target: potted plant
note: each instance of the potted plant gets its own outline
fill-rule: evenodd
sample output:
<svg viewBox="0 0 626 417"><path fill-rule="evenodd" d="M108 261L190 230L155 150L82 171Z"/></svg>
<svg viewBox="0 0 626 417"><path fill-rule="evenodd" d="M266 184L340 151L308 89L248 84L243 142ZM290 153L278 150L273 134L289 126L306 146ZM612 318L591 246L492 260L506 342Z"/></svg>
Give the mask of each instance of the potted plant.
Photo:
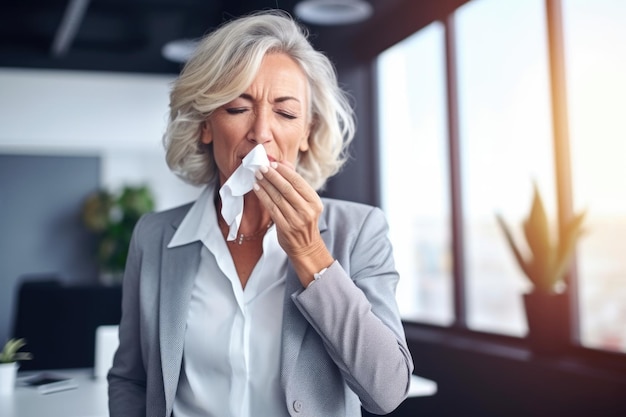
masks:
<svg viewBox="0 0 626 417"><path fill-rule="evenodd" d="M18 368L18 362L22 360L28 360L32 357L30 353L26 352L20 352L19 350L26 345L26 341L21 338L19 339L9 339L4 346L0 354L0 395L5 395L10 394L14 391L16 377Z"/></svg>
<svg viewBox="0 0 626 417"><path fill-rule="evenodd" d="M151 190L146 186L125 186L118 195L106 190L100 190L87 197L84 203L82 212L83 222L87 229L96 234L98 241L96 257L100 267L100 279L103 284L119 284L122 278L128 252L131 236L135 225L142 215L154 209L154 199Z"/></svg>
<svg viewBox="0 0 626 417"><path fill-rule="evenodd" d="M543 202L537 185L533 182L533 198L529 215L523 222L523 234L525 238L526 249L514 239L512 232L500 214L496 214L497 220L519 266L532 285L532 289L524 295L524 304L529 332L528 337L531 346L536 353L555 353L563 350L571 340L568 296L565 276L570 266L577 242L583 233L583 223L586 212L576 213L572 219L561 228L556 239L552 235Z"/></svg>

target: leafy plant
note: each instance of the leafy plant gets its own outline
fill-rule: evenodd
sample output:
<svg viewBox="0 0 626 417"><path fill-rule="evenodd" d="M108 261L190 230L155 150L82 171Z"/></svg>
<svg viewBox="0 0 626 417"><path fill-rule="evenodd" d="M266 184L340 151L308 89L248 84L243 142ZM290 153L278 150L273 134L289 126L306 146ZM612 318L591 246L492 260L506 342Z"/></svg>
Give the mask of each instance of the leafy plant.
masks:
<svg viewBox="0 0 626 417"><path fill-rule="evenodd" d="M85 226L91 231L97 234L98 240L97 258L103 271L115 273L123 272L125 265L132 232L141 215L154 210L154 200L151 190L146 186L125 186L118 195L105 190L100 190L89 196L84 202L82 215Z"/></svg>
<svg viewBox="0 0 626 417"><path fill-rule="evenodd" d="M533 198L530 213L523 223L523 231L527 246L529 250L525 252L515 240L511 231L500 214L496 214L496 218L521 269L531 282L535 290L548 294L557 292L558 288L563 284L563 280L576 246L577 241L583 233L582 226L586 213L582 212L574 215L573 219L561 229L557 240L553 240L550 234L549 226L543 202L536 184L533 183Z"/></svg>
<svg viewBox="0 0 626 417"><path fill-rule="evenodd" d="M26 339L21 338L17 339L9 339L4 346L2 351L0 353L0 363L11 363L23 360L28 360L32 359L32 355L28 352L19 352L20 349L26 345Z"/></svg>

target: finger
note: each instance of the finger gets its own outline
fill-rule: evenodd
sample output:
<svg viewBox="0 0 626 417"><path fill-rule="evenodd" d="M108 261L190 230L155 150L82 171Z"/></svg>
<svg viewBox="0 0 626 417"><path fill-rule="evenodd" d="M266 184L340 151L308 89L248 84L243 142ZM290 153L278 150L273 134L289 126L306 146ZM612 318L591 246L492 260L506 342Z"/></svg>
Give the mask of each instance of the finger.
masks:
<svg viewBox="0 0 626 417"><path fill-rule="evenodd" d="M288 179L297 181L299 176L295 171L291 171L292 175L287 179L273 167L262 167L256 174L257 183L261 186L274 205L283 212L283 215L288 216L295 210L301 210L308 204L307 200L302 197ZM277 163L271 164L277 167ZM284 168L288 171L290 169Z"/></svg>
<svg viewBox="0 0 626 417"><path fill-rule="evenodd" d="M295 236L293 234L301 235L306 230L311 221L312 210L303 205L299 210L295 209L269 181L265 180L261 180L256 183L254 189L258 198L268 211L277 228L279 236L279 241L283 241L289 247L294 246L300 239L293 240Z"/></svg>
<svg viewBox="0 0 626 417"><path fill-rule="evenodd" d="M275 196L273 199L269 192L275 193L275 190L273 190L273 186L268 182L262 183L261 181L257 181L253 186L253 190L263 205L269 212L272 219L276 225L280 227L285 224L285 217L282 211L275 201Z"/></svg>
<svg viewBox="0 0 626 417"><path fill-rule="evenodd" d="M282 216L292 226L301 226L301 223L308 223L313 219L314 224L323 207L318 195L300 175L286 167L282 168L277 166L285 175L270 167L257 172L256 176L258 185L268 197L268 200L262 200L266 206L270 211L278 210ZM295 187L292 182L296 183Z"/></svg>
<svg viewBox="0 0 626 417"><path fill-rule="evenodd" d="M281 206L299 206L305 201L301 196L297 195L297 192L291 183L273 168L266 167L259 170L256 174L257 181L260 186L262 186L275 205Z"/></svg>
<svg viewBox="0 0 626 417"><path fill-rule="evenodd" d="M317 193L306 181L302 176L295 171L290 164L284 163L272 163L271 168L287 182L284 182L272 172L268 170L267 174L263 173L264 176L267 175L269 181L273 183L280 192L293 204L298 203L292 199L295 198L299 199L302 198L309 203L315 203L319 198Z"/></svg>

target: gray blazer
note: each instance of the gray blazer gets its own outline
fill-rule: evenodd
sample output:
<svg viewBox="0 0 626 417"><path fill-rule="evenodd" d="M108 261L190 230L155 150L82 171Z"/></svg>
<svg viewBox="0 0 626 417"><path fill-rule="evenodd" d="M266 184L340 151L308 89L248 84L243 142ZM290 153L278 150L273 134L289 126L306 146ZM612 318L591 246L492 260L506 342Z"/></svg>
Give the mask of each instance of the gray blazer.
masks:
<svg viewBox="0 0 626 417"><path fill-rule="evenodd" d="M323 198L324 210L318 222L322 237L336 260L320 280L305 290L290 266L287 275L282 330L281 379L288 411L293 416L340 417L359 417L361 405L370 412L382 415L393 410L406 398L413 366L395 300L395 291L398 279L387 234L387 223L380 209L360 204ZM138 222L133 234L123 284L122 318L119 330L120 344L108 375L110 417L145 416L150 417L171 416L181 368L187 313L195 274L200 261L201 241L170 249L166 247L191 205L170 210L146 215Z"/></svg>

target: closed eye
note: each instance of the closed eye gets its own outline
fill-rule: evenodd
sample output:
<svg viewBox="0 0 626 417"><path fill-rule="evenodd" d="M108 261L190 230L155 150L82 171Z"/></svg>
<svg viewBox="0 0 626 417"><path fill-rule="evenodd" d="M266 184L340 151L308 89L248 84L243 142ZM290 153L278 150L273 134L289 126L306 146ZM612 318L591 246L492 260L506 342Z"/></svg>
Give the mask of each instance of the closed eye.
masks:
<svg viewBox="0 0 626 417"><path fill-rule="evenodd" d="M229 114L241 114L246 112L247 110L248 112L248 108L228 108L224 110Z"/></svg>
<svg viewBox="0 0 626 417"><path fill-rule="evenodd" d="M297 118L297 116L290 113L289 113L282 111L277 111L276 113L285 118L289 120L292 120Z"/></svg>

